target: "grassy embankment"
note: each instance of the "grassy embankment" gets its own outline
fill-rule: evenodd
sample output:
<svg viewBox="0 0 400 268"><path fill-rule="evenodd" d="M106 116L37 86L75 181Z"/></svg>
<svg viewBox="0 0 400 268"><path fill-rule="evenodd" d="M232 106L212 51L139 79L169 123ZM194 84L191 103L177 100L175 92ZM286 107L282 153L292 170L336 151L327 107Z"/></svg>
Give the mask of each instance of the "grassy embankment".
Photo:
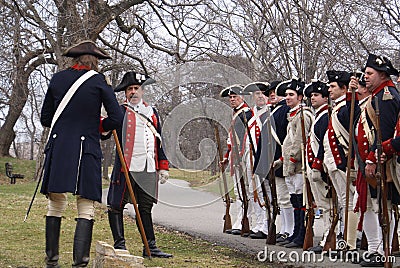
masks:
<svg viewBox="0 0 400 268"><path fill-rule="evenodd" d="M0 228L0 243L1 247L0 254L0 267L44 267L44 226L47 202L45 197L39 193L36 198L27 221L22 222L37 183L32 180L35 168L35 162L19 160L11 158L0 158L0 209L1 213ZM265 263L260 263L254 260L255 256L247 256L229 248L218 246L173 230L167 230L161 227L156 227L156 235L158 242L166 252L174 253L174 259L159 259L145 260L145 265L149 267L155 266L164 267L265 267ZM62 221L60 244L60 263L62 267L70 267L72 263L72 257L73 235L75 227L74 219L77 214L74 197L70 196L67 210ZM95 242L100 240L112 244L112 237L107 218L106 207L101 204L96 204L96 221L94 226L93 241L91 251L91 259L93 260L95 255L94 248ZM133 255L141 255L142 247L140 236L132 219L125 218L125 229L128 247ZM17 181L16 185L10 185L9 180L5 175L4 162L12 162L15 173L25 174L25 179ZM198 174L191 179L193 185L202 185L201 180L207 181Z"/></svg>

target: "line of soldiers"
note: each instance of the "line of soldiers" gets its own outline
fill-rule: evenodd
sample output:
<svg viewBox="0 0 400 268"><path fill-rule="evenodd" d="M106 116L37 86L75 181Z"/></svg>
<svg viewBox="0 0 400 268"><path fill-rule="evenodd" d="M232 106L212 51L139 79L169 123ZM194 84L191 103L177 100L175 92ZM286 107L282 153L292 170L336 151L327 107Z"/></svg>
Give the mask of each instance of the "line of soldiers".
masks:
<svg viewBox="0 0 400 268"><path fill-rule="evenodd" d="M230 228L223 231L229 234L247 236L256 239L267 239L267 244L275 244L289 248L301 248L318 254L332 249L338 254L357 252L362 233L368 242L366 259L351 260L365 267L391 267L387 257L398 250L397 233L399 195L400 185L397 174L400 170L400 124L398 118L400 107L400 95L390 76L396 76L400 82L399 73L386 57L370 54L362 71L350 73L342 70L330 70L326 72L328 82L313 80L308 85L296 78L287 81L255 82L245 86L233 85L223 89L219 95L229 98L233 114L228 140L228 150L220 164L222 168L229 166L233 180L237 217ZM322 209L323 229L322 239L314 247L312 228L315 208ZM242 96L252 94L255 106L250 108ZM275 218L279 213L281 225L279 232L275 231ZM255 223L250 222L255 217Z"/></svg>

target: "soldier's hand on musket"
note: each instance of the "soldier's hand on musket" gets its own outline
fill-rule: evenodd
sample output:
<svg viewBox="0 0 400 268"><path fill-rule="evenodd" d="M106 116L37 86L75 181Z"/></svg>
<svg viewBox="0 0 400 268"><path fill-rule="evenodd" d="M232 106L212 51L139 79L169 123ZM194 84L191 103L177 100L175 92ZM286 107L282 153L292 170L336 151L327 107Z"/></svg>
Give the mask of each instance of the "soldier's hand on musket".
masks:
<svg viewBox="0 0 400 268"><path fill-rule="evenodd" d="M357 77L355 76L351 76L351 79L349 85L349 89L358 89L358 86L359 82Z"/></svg>
<svg viewBox="0 0 400 268"><path fill-rule="evenodd" d="M381 164L385 163L387 160L387 156L383 151L380 157L381 163ZM376 149L375 154L376 159L380 159L378 157L378 153Z"/></svg>
<svg viewBox="0 0 400 268"><path fill-rule="evenodd" d="M283 163L281 159L278 159L273 162L273 166L274 170L275 170L279 169L282 165Z"/></svg>
<svg viewBox="0 0 400 268"><path fill-rule="evenodd" d="M224 169L228 162L228 158L223 158L223 160L221 161L219 161L219 165L221 169Z"/></svg>
<svg viewBox="0 0 400 268"><path fill-rule="evenodd" d="M169 178L169 174L168 170L159 170L159 180L161 184L167 183L166 182Z"/></svg>
<svg viewBox="0 0 400 268"><path fill-rule="evenodd" d="M377 165L375 163L368 161L365 168L365 176L368 178L374 178L375 176L376 169Z"/></svg>

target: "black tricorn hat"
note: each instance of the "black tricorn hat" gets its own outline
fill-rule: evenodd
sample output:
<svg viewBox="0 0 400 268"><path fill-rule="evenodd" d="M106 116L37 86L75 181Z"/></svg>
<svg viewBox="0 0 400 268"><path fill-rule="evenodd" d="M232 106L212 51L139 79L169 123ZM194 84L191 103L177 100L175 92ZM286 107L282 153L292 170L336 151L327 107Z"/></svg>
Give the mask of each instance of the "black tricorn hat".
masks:
<svg viewBox="0 0 400 268"><path fill-rule="evenodd" d="M364 72L360 71L356 71L355 74L357 78L360 85L364 87L366 87L365 75Z"/></svg>
<svg viewBox="0 0 400 268"><path fill-rule="evenodd" d="M336 82L341 82L347 85L349 84L351 76L351 74L345 71L328 70L326 73L327 74L329 83Z"/></svg>
<svg viewBox="0 0 400 268"><path fill-rule="evenodd" d="M303 95L303 90L305 86L305 83L296 78L292 78L291 80L284 81L277 85L275 91L277 96L282 96L282 97L286 95L286 90L291 89L289 90L294 90L299 95Z"/></svg>
<svg viewBox="0 0 400 268"><path fill-rule="evenodd" d="M328 87L326 83L321 81L312 79L310 84L307 85L304 90L304 94L307 98L311 98L311 94L314 93L319 93L323 96L321 97L328 97L329 93L328 91Z"/></svg>
<svg viewBox="0 0 400 268"><path fill-rule="evenodd" d="M253 92L260 91L264 92L268 90L270 85L268 82L252 82L244 87L243 91L246 92Z"/></svg>
<svg viewBox="0 0 400 268"><path fill-rule="evenodd" d="M227 97L231 95L250 95L250 93L248 92L244 92L243 90L243 86L238 84L234 84L221 90L220 95L222 97Z"/></svg>
<svg viewBox="0 0 400 268"><path fill-rule="evenodd" d="M98 58L99 59L111 59L111 58L106 52L106 51L98 47L97 46L92 40L85 40L73 45L65 50L62 55L68 57L76 58L77 57L87 54L92 55Z"/></svg>
<svg viewBox="0 0 400 268"><path fill-rule="evenodd" d="M398 76L399 75L399 71L393 67L393 66L389 59L383 56L378 56L373 54L369 54L364 70L368 67L372 68L378 71L382 71L388 74L389 75L394 75Z"/></svg>
<svg viewBox="0 0 400 268"><path fill-rule="evenodd" d="M120 84L114 89L115 92L124 91L129 86L134 85L138 85L142 86L151 84L156 82L156 81L145 74L137 73L133 71L125 73Z"/></svg>
<svg viewBox="0 0 400 268"><path fill-rule="evenodd" d="M268 90L267 90L263 92L264 94L264 95L268 96L269 94L272 90L275 91L276 87L282 82L281 80L277 80L272 82L271 82L269 87Z"/></svg>

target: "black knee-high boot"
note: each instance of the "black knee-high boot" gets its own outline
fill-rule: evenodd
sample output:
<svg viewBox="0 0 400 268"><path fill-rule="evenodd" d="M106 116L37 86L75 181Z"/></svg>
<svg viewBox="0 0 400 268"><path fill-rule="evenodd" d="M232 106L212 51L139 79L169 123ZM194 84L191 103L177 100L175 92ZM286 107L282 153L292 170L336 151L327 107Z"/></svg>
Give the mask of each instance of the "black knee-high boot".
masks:
<svg viewBox="0 0 400 268"><path fill-rule="evenodd" d="M59 239L60 233L61 217L47 216L46 217L45 235L46 241L46 268L48 268L61 267L58 265L59 255Z"/></svg>
<svg viewBox="0 0 400 268"><path fill-rule="evenodd" d="M123 212L124 211L114 210L108 210L108 218L114 241L114 248L117 249L122 249L126 250L125 240L124 235Z"/></svg>
<svg viewBox="0 0 400 268"><path fill-rule="evenodd" d="M160 249L157 247L155 237L152 219L151 213L143 212L145 211L140 211L141 218L146 236L147 241L149 245L150 251L152 257L167 258L173 257L173 255L164 252ZM143 257L148 257L145 247L143 247Z"/></svg>
<svg viewBox="0 0 400 268"><path fill-rule="evenodd" d="M300 208L302 208L302 194L295 194L291 196L291 200L294 208L295 219L294 230L293 234L290 238L291 242L284 245L285 247L290 248L295 248L302 247L303 243L303 241L299 242L299 236L303 235L302 234L302 229L304 229L304 211ZM301 196L301 201L299 197L299 196ZM303 236L304 238L304 233Z"/></svg>
<svg viewBox="0 0 400 268"><path fill-rule="evenodd" d="M90 249L92 237L92 233L94 220L90 220L82 218L77 218L76 221L77 221L75 233L74 237L73 254L73 258L74 262L72 267L85 267L88 265L90 258Z"/></svg>
<svg viewBox="0 0 400 268"><path fill-rule="evenodd" d="M290 242L297 237L299 229L299 225L300 221L299 220L300 214L298 201L297 196L296 194L291 194L290 200L292 205L294 209L293 211L294 215L294 228L293 233L292 235L288 237L288 239Z"/></svg>
<svg viewBox="0 0 400 268"><path fill-rule="evenodd" d="M300 247L302 247L304 242L306 230L305 225L305 206L303 206L303 194L298 194L297 197L300 211L299 216L299 231L297 237L292 241L295 243L302 246Z"/></svg>

